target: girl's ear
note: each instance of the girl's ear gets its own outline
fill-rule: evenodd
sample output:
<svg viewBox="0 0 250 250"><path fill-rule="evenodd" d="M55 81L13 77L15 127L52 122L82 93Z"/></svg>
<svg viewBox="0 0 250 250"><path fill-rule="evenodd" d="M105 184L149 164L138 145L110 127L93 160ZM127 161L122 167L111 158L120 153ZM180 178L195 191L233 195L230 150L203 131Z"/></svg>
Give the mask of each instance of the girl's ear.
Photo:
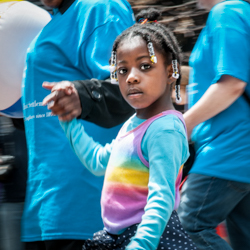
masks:
<svg viewBox="0 0 250 250"><path fill-rule="evenodd" d="M174 77L173 78L173 73L174 73L172 64L171 64L167 66L168 78L167 84L168 82L168 84L172 84L172 83L176 82L177 79ZM180 72L179 63L177 63L178 71L179 72Z"/></svg>

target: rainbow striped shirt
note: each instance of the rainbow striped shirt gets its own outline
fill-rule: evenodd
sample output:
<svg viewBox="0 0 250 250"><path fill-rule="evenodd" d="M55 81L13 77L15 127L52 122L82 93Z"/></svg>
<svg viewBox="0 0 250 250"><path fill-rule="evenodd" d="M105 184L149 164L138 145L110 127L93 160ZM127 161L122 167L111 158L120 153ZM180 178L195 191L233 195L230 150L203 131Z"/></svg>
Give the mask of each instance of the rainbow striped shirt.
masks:
<svg viewBox="0 0 250 250"><path fill-rule="evenodd" d="M124 126L120 131L113 145L106 172L102 194L101 204L102 208L102 216L105 228L109 233L118 234L131 225L141 222L145 207L147 203L149 176L149 163L143 156L141 148L142 139L149 126L157 119L168 114L175 114L184 124L182 115L175 111L165 111L147 120L134 129L128 132L124 131ZM175 195L175 208L178 206L180 199L178 188L181 180L182 171L180 170L176 180Z"/></svg>

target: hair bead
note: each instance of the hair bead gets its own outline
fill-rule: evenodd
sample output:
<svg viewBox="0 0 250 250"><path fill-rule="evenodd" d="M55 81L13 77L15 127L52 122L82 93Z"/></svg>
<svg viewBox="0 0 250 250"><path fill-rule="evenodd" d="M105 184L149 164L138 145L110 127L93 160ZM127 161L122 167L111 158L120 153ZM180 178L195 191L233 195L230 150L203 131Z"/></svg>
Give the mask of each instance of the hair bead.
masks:
<svg viewBox="0 0 250 250"><path fill-rule="evenodd" d="M176 103L181 103L182 99L180 95L180 85L178 84L175 85L176 99Z"/></svg>
<svg viewBox="0 0 250 250"><path fill-rule="evenodd" d="M110 65L109 68L111 73L115 71L116 70L116 66L114 65Z"/></svg>
<svg viewBox="0 0 250 250"><path fill-rule="evenodd" d="M174 60L172 60L173 73L172 76L176 79L180 78L179 77L178 70L178 64L176 59Z"/></svg>
<svg viewBox="0 0 250 250"><path fill-rule="evenodd" d="M112 51L111 56L111 65L109 66L110 72L111 83L114 84L118 83L116 68L116 52L114 51Z"/></svg>
<svg viewBox="0 0 250 250"><path fill-rule="evenodd" d="M153 64L156 63L157 63L157 58L154 51L153 44L150 40L147 45L150 57L150 59Z"/></svg>

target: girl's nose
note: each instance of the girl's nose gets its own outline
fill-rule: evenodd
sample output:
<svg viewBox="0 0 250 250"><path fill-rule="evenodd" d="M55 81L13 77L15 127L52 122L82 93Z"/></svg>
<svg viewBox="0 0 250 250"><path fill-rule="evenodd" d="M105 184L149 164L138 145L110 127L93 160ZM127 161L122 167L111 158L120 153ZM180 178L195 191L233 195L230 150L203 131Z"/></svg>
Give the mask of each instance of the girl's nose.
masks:
<svg viewBox="0 0 250 250"><path fill-rule="evenodd" d="M139 76L135 69L131 69L131 70L127 78L127 81L125 81L129 84L135 84L140 82Z"/></svg>

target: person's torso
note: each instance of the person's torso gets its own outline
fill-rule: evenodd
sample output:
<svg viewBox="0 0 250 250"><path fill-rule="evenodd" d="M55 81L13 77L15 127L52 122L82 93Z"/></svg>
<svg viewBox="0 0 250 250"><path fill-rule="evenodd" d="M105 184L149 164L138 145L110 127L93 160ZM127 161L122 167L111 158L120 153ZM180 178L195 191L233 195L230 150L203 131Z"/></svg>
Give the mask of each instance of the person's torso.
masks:
<svg viewBox="0 0 250 250"><path fill-rule="evenodd" d="M192 139L195 143L196 153L196 160L191 172L217 176L218 177L246 182L250 182L250 171L243 166L250 164L249 149L250 151L250 104L241 96L228 108L212 118L196 126L192 134ZM215 49L223 49L222 45L217 41L214 33L214 27L219 27L221 24L214 17L214 9L212 9L209 15L206 26L202 31L191 54L190 61L191 70L188 89L189 95L189 107L192 107L203 95L210 86L219 80L216 74L218 70L223 75L242 75L238 72L244 72L244 80L247 84L246 91L250 97L250 69L246 66L246 68L236 67L234 72L229 72L226 67L224 68L223 62L227 57L227 53L234 53L235 60L237 60L236 48L241 44L236 44L229 49L224 55L224 59L221 60L222 64L215 62ZM250 14L250 4L243 1L229 1L222 2L221 15L226 15L228 8L232 10L228 15L227 24L224 23L225 29L233 29L237 32L245 34L246 43L250 43L250 23L248 18ZM245 65L248 65L250 60L250 50L243 52L246 54ZM230 39L234 40L234 37L227 37L225 31L225 39ZM230 62L226 61L230 69Z"/></svg>
<svg viewBox="0 0 250 250"><path fill-rule="evenodd" d="M87 58L88 65L83 65L88 48L85 41L97 27L103 24L102 16L98 11L98 4L85 1L75 1L64 14L56 11L52 20L32 43L28 52L26 62L27 66L23 83L23 104L26 134L29 154L29 162L26 204L23 220L23 241L57 239L87 239L96 231L102 228L100 205L100 196L103 178L92 176L80 162L72 150L59 124L58 118L52 115L48 108L41 105L44 97L50 92L42 88L43 81L54 82L66 80L83 80L87 78L109 78L108 66L98 72L88 71L92 63L92 58ZM110 129L105 129L90 123L83 121L87 133L102 144L109 142L117 135L120 126ZM88 11L91 6L99 17L94 20L88 20ZM123 15L132 19L129 8ZM109 55L110 51L107 51L107 66ZM107 40L111 47L113 41Z"/></svg>

